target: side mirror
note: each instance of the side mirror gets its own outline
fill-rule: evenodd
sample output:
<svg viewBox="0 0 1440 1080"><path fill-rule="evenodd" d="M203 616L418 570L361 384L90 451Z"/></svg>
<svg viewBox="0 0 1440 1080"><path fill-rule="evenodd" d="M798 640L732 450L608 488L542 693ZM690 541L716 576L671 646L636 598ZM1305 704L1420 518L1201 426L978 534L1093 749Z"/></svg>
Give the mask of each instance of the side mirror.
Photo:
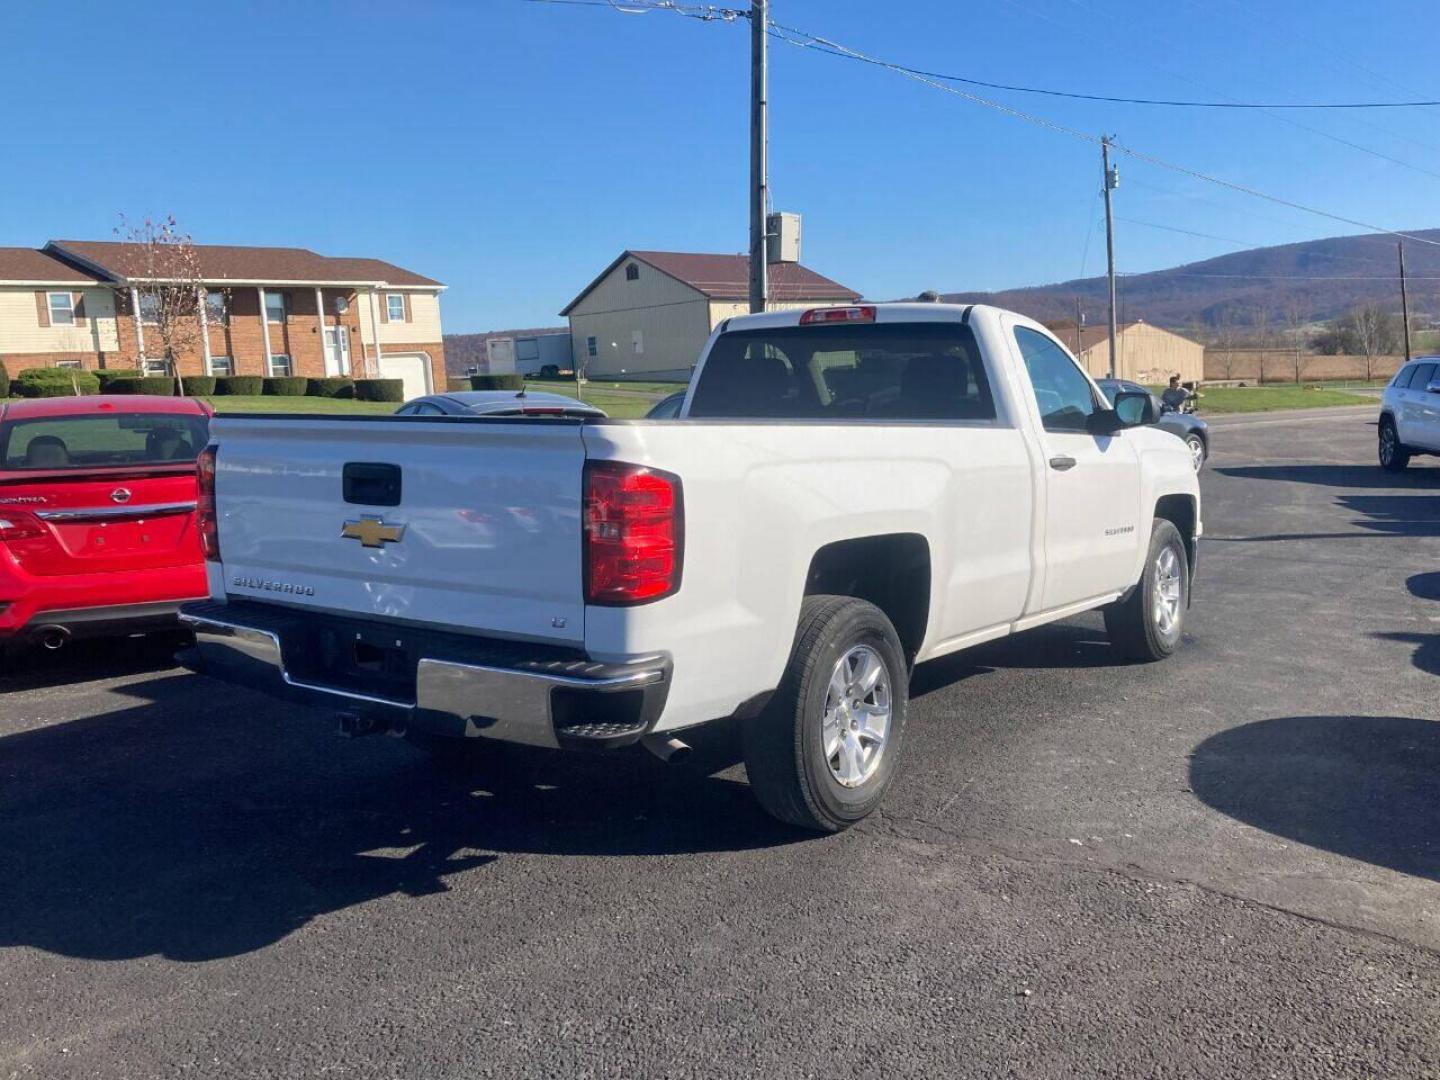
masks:
<svg viewBox="0 0 1440 1080"><path fill-rule="evenodd" d="M1440 393L1440 380L1432 380L1426 388L1428 393Z"/></svg>
<svg viewBox="0 0 1440 1080"><path fill-rule="evenodd" d="M1121 391L1115 395L1113 405L1121 426L1126 427L1139 426L1154 423L1156 419L1154 401L1150 394L1136 391Z"/></svg>

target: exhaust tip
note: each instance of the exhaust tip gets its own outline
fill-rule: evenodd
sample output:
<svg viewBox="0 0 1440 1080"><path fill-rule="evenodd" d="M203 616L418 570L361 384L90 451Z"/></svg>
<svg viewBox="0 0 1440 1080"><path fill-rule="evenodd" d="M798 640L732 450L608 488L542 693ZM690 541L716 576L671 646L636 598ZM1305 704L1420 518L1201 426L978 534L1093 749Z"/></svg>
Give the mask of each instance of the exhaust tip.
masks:
<svg viewBox="0 0 1440 1080"><path fill-rule="evenodd" d="M52 651L61 649L69 640L70 634L65 628L57 626L51 626L40 629L37 634L39 641L45 649Z"/></svg>

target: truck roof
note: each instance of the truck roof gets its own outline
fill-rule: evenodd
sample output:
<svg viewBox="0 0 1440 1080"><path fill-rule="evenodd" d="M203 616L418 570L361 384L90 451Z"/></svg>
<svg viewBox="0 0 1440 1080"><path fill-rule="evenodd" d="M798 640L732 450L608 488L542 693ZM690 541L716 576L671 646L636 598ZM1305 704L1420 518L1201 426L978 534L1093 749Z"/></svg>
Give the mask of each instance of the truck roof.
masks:
<svg viewBox="0 0 1440 1080"><path fill-rule="evenodd" d="M920 302L890 302L878 303L863 302L849 305L819 305L735 316L720 324L723 331L735 331L771 327L798 326L807 312L826 312L860 308L874 310L874 318L862 321L879 323L894 322L966 322L977 308L985 308L985 305Z"/></svg>
<svg viewBox="0 0 1440 1080"><path fill-rule="evenodd" d="M192 415L211 415L214 411L208 404L197 399L155 395L115 395L111 394L34 398L6 402L0 412L0 419L28 419L114 412Z"/></svg>

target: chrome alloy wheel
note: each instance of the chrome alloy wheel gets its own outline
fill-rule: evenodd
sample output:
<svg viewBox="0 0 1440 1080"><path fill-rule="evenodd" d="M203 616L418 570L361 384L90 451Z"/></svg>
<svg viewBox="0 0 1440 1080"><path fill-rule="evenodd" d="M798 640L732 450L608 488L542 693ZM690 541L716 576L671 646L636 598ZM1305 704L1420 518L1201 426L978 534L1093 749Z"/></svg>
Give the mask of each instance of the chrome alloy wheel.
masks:
<svg viewBox="0 0 1440 1080"><path fill-rule="evenodd" d="M1192 436L1186 440L1191 454L1193 468L1197 473L1202 470L1205 460L1205 447L1203 442L1197 437Z"/></svg>
<svg viewBox="0 0 1440 1080"><path fill-rule="evenodd" d="M1155 579L1153 617L1157 628L1162 635L1168 638L1177 630L1181 618L1182 582L1180 556L1175 547L1167 544L1158 554L1154 563Z"/></svg>
<svg viewBox="0 0 1440 1080"><path fill-rule="evenodd" d="M1397 437L1393 424L1382 422L1379 427L1379 456L1382 465L1387 466L1391 464L1395 458L1397 446Z"/></svg>
<svg viewBox="0 0 1440 1080"><path fill-rule="evenodd" d="M837 661L830 677L822 721L823 750L830 773L843 786L851 788L860 786L873 776L880 765L890 728L892 705L890 675L879 653L868 645L855 645Z"/></svg>

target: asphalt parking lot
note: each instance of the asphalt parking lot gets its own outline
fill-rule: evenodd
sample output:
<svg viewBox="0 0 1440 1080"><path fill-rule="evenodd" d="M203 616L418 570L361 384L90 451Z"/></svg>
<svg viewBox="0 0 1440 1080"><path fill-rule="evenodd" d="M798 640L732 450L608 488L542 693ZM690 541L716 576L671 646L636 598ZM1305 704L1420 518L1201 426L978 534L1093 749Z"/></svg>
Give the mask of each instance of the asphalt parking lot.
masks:
<svg viewBox="0 0 1440 1080"><path fill-rule="evenodd" d="M838 838L796 836L760 815L736 766L711 775L634 754L602 758L521 757L507 773L452 774L388 737L341 742L323 718L179 672L157 650L97 645L35 658L0 682L0 1079L7 1077L964 1076L1440 1076L1440 462L1392 478L1374 467L1372 412L1347 410L1318 417L1245 417L1215 425L1217 450L1203 479L1206 536L1185 649L1171 663L1117 666L1093 616L990 645L917 671L905 770L882 814Z"/></svg>

